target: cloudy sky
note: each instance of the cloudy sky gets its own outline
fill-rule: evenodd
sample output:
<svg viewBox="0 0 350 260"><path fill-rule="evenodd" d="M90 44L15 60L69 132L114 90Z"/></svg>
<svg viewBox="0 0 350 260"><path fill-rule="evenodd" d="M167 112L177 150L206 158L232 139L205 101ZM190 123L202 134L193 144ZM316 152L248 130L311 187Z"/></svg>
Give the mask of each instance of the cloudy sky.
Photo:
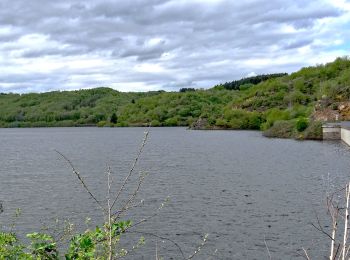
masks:
<svg viewBox="0 0 350 260"><path fill-rule="evenodd" d="M77 89L108 86L121 91L176 90L182 87L208 88L218 83L256 74L295 71L302 67L331 61L339 56L350 55L350 0L168 0L56 0L0 0L0 92L15 92L19 93Z"/></svg>

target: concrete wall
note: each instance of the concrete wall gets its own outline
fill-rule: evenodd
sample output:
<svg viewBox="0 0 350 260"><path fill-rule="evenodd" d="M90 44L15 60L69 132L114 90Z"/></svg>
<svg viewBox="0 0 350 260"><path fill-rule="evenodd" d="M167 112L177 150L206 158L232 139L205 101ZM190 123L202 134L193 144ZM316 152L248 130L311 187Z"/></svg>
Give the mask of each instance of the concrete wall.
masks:
<svg viewBox="0 0 350 260"><path fill-rule="evenodd" d="M323 133L323 140L337 140L341 139L341 130L340 126L324 126L322 127Z"/></svg>
<svg viewBox="0 0 350 260"><path fill-rule="evenodd" d="M323 138L323 140L341 140L350 146L350 124L347 124L343 122L342 124L336 123L327 123L322 126Z"/></svg>
<svg viewBox="0 0 350 260"><path fill-rule="evenodd" d="M350 127L342 127L341 130L341 140L345 142L346 144L350 145Z"/></svg>

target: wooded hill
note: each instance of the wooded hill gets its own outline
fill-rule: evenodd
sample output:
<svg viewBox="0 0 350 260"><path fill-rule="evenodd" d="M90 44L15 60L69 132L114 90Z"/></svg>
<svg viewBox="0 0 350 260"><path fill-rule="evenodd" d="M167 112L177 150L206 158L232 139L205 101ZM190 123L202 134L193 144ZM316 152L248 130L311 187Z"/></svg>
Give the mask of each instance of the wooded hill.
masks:
<svg viewBox="0 0 350 260"><path fill-rule="evenodd" d="M142 93L125 93L107 88L102 88L74 91L58 91L39 94L0 94L0 127L82 126L88 125L107 126L142 126L151 124L153 126L191 126L202 129L260 129L265 131L268 136L307 138L320 138L320 127L319 120L332 120L335 115L339 119L350 119L350 61L349 57L337 58L333 63L304 68L290 75L282 74L263 75L222 84L206 90L183 89L179 92L169 92L161 91Z"/></svg>

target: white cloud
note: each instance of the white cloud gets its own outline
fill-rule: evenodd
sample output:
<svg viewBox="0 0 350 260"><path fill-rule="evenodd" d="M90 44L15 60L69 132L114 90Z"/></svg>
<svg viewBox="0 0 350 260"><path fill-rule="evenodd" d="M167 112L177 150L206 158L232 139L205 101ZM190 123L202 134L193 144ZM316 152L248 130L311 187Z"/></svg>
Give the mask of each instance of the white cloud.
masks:
<svg viewBox="0 0 350 260"><path fill-rule="evenodd" d="M210 87L215 84L255 74L296 71L301 67L334 60L338 56L349 54L350 48L350 2L345 0L269 0L239 1L221 0L210 1L188 0L139 0L135 1L87 0L83 2L72 0L53 1L35 0L29 1L14 0L0 3L0 92L16 91L20 92L88 88L102 86L108 86L124 91L142 91L164 89L173 90L182 87Z"/></svg>
<svg viewBox="0 0 350 260"><path fill-rule="evenodd" d="M254 72L251 72L247 74L246 77L251 77L256 76L258 75Z"/></svg>

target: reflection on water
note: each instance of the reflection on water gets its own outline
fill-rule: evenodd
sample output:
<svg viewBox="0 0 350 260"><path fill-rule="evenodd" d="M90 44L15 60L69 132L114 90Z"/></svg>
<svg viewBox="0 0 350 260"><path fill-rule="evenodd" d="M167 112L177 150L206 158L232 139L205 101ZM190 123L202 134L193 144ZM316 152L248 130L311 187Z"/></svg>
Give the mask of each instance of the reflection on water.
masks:
<svg viewBox="0 0 350 260"><path fill-rule="evenodd" d="M137 169L149 172L139 197L145 200L144 206L133 209L128 217L137 220L154 213L161 203L169 196L170 201L157 216L138 228L139 232L151 233L174 240L182 247L185 254L189 255L200 242L202 235L209 233L209 240L198 259L206 259L217 249L214 259L268 259L264 238L274 259L301 259L302 247L310 249L310 254L315 260L327 254L327 239L310 225L317 214L324 223L328 224L323 201L326 186L330 183L335 186L340 185L349 175L349 148L339 142L324 142L284 140L263 138L259 132L243 131L190 131L183 128L152 128L149 140ZM113 170L115 187L125 177L143 137L143 128L43 128L39 129L0 129L0 201L3 201L5 211L0 216L1 224L8 224L16 208L21 208L23 213L17 221L17 230L23 233L38 229L43 223L51 224L54 218L69 219L73 222L81 222L88 216L98 222L101 218L98 209L85 193L67 165L54 150L58 150L69 157L85 178L91 189L101 199L106 198L106 165L110 165ZM179 259L179 251L172 243L146 236L146 245L136 253L130 254L129 259L149 259L154 256L157 242L160 254L167 258ZM135 234L135 241L140 236ZM126 246L131 245L128 239Z"/></svg>

